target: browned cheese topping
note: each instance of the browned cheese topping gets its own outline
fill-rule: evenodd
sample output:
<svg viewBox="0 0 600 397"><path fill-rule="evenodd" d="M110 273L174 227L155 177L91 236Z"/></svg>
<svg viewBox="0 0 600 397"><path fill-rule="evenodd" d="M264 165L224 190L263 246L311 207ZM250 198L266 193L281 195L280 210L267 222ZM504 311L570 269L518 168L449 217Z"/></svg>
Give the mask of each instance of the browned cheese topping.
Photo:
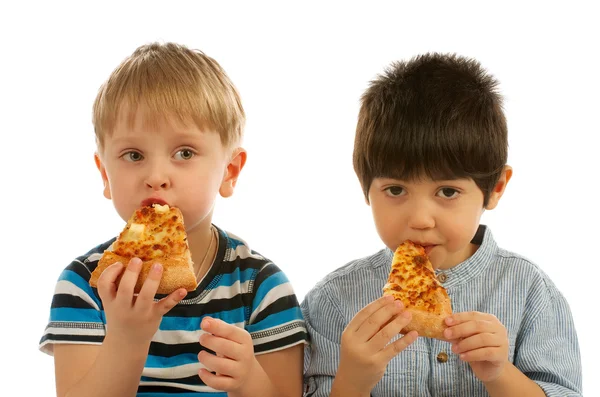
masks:
<svg viewBox="0 0 600 397"><path fill-rule="evenodd" d="M405 307L411 307L432 313L442 313L442 306L436 296L436 291L443 288L435 276L432 266L427 257L423 248L408 241L398 247L395 253L388 282L384 288L384 292L394 296L395 299L402 301Z"/></svg>
<svg viewBox="0 0 600 397"><path fill-rule="evenodd" d="M127 257L138 257L144 261L164 256L174 256L181 255L187 248L186 236L181 213L177 208L171 208L154 204L154 207L145 207L138 209L130 219L113 248L115 254Z"/></svg>

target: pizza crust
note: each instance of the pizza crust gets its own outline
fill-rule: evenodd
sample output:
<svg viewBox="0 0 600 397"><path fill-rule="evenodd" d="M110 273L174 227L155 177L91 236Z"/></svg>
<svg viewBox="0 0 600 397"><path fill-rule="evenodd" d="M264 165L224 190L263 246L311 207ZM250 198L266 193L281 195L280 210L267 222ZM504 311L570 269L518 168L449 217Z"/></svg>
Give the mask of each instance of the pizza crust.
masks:
<svg viewBox="0 0 600 397"><path fill-rule="evenodd" d="M162 277L157 292L159 294L168 294L180 288L184 288L188 291L196 290L197 284L181 211L177 208L164 205L153 204L136 210L119 236L112 246L104 252L92 274L89 283L92 287L97 287L98 280L102 272L109 266L119 261L126 267L132 258L137 257L142 260L142 268L136 284L134 292L139 293L143 284L147 278L153 264L160 263L163 267ZM119 277L117 283L121 282Z"/></svg>
<svg viewBox="0 0 600 397"><path fill-rule="evenodd" d="M412 306L405 306L405 310L412 314L412 321L405 327L401 331L402 334L406 334L412 331L416 331L421 336L443 340L447 340L442 334L447 327L444 321L446 317L452 314L451 303L447 294L440 293L436 298L445 309L439 313L432 313L421 310L419 310ZM384 295L391 295L397 300L404 300L397 293L384 287Z"/></svg>
<svg viewBox="0 0 600 397"><path fill-rule="evenodd" d="M142 261L142 267L134 289L134 293L139 293L143 284L148 276L153 264L160 263L163 267L163 271L159 286L157 290L157 294L169 294L180 288L184 288L188 291L192 291L196 289L197 285L196 279L188 264L187 259L180 257L165 257L144 261ZM117 262L121 262L126 268L131 258L118 255L109 251L105 251L90 279L90 285L97 288L97 282L102 272L108 267ZM120 283L120 276L117 282Z"/></svg>

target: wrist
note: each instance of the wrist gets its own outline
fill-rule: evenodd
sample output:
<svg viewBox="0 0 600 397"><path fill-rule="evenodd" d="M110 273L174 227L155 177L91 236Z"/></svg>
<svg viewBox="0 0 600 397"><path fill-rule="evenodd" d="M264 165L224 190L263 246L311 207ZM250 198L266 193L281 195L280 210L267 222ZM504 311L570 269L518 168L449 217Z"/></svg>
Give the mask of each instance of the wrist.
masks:
<svg viewBox="0 0 600 397"><path fill-rule="evenodd" d="M228 392L228 397L244 397L249 396L264 395L268 396L277 394L274 389L274 385L273 384L255 356L254 356L250 364L250 369L245 381L236 389Z"/></svg>
<svg viewBox="0 0 600 397"><path fill-rule="evenodd" d="M369 397L372 388L361 385L356 385L355 378L347 373L342 365L340 365L334 379L332 386L330 397Z"/></svg>
<svg viewBox="0 0 600 397"><path fill-rule="evenodd" d="M499 372L497 376L492 379L487 380L482 382L486 388L489 387L495 387L504 383L511 377L510 372L510 363L507 361L502 367Z"/></svg>

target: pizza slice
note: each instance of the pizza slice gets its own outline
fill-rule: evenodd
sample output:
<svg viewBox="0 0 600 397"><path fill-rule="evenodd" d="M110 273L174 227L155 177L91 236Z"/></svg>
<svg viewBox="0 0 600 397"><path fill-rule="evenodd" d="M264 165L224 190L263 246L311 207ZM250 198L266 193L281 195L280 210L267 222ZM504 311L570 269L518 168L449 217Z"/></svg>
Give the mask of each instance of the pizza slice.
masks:
<svg viewBox="0 0 600 397"><path fill-rule="evenodd" d="M135 292L138 293L147 277L153 264L160 263L163 267L163 273L157 293L162 294L168 294L180 288L184 288L188 291L196 290L197 284L181 211L177 208L166 205L154 204L139 208L131 217L115 242L103 254L91 276L89 282L91 286L96 287L99 276L107 267L119 261L126 266L133 257L142 259L143 265L135 287Z"/></svg>
<svg viewBox="0 0 600 397"><path fill-rule="evenodd" d="M425 252L424 248L410 241L405 241L395 251L387 284L383 287L383 295L390 295L402 302L404 306L412 315L412 320L401 332L405 334L413 330L417 331L419 335L444 340L443 332L446 327L444 319L452 314L451 301L445 289L436 278L433 268Z"/></svg>

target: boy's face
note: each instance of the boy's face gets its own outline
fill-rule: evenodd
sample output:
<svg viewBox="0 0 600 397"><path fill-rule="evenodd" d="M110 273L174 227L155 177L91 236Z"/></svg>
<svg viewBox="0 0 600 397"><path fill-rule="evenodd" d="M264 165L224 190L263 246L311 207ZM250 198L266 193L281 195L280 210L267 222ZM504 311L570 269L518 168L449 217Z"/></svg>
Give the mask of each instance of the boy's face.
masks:
<svg viewBox="0 0 600 397"><path fill-rule="evenodd" d="M211 131L202 131L193 124L172 124L164 122L155 127L145 127L142 119L137 115L132 129L125 121L120 121L110 135L105 137L104 143L100 151L96 156L96 163L104 181L104 196L112 200L117 211L123 220L128 220L135 210L141 206L156 202L178 207L182 211L186 228L188 232L202 224L209 225L212 219L212 210L217 194L227 197L232 194L239 174L245 162L246 152L242 149L229 150L223 147L218 133Z"/></svg>
<svg viewBox="0 0 600 397"><path fill-rule="evenodd" d="M443 181L434 181L430 179L415 181L407 181L384 178L376 178L369 189L369 200L378 233L386 246L393 251L405 240L411 240L424 246L434 268L448 269L466 260L477 250L477 246L470 243L478 228L483 209L484 195L472 179L462 179ZM506 185L512 174L512 169L507 166L491 195L486 209L493 209L497 204L504 191Z"/></svg>

